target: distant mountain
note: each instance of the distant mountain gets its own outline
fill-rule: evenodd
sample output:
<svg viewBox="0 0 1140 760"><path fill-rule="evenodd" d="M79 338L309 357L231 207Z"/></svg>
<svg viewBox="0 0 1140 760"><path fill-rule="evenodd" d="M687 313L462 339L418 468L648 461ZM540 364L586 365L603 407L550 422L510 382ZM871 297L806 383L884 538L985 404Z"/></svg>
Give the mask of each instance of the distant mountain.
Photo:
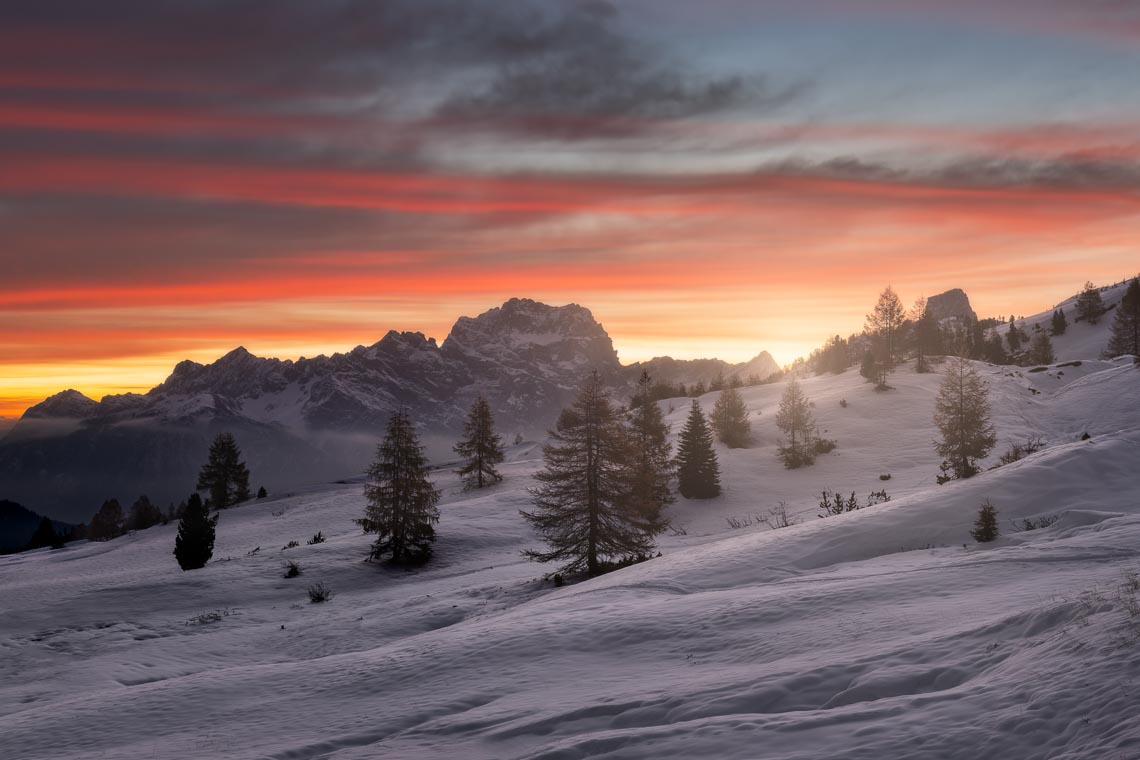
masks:
<svg viewBox="0 0 1140 760"><path fill-rule="evenodd" d="M222 429L234 433L247 459L255 488L264 483L274 491L309 481L355 475L364 468L392 410L407 407L419 427L431 455L446 456L471 402L481 393L490 400L501 433L541 436L572 398L585 374L596 369L613 392L627 398L643 369L668 382L709 382L716 374L766 377L779 368L766 352L747 363L733 365L717 360L686 361L663 358L623 367L607 333L587 309L576 304L554 307L527 299L513 299L474 318L460 317L442 345L418 332L389 332L379 342L343 353L293 361L258 357L239 347L209 365L183 360L163 383L144 394L110 395L98 402L68 389L29 409L0 442L0 482L4 496L28 501L56 516L86 521L105 497L132 500L143 492L162 505L185 497L192 488L212 437Z"/></svg>
<svg viewBox="0 0 1140 760"><path fill-rule="evenodd" d="M957 318L965 321L972 322L977 320L977 316L971 305L967 295L962 289L956 288L927 298L927 308L937 321L942 321L949 318Z"/></svg>
<svg viewBox="0 0 1140 760"><path fill-rule="evenodd" d="M6 500L0 500L0 553L16 552L22 549L28 544L41 520L42 516L18 503ZM57 532L62 533L70 532L76 526L53 520L54 526Z"/></svg>

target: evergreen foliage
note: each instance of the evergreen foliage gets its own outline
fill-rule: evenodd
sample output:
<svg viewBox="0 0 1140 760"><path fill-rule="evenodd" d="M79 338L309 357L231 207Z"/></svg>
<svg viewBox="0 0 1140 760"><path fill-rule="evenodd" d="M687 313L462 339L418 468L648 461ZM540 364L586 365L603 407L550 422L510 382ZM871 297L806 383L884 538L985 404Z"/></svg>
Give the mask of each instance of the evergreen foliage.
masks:
<svg viewBox="0 0 1140 760"><path fill-rule="evenodd" d="M881 294L873 310L866 318L866 331L877 339L881 347L881 361L887 370L893 368L898 350L898 335L905 318L905 311L901 299L889 285Z"/></svg>
<svg viewBox="0 0 1140 760"><path fill-rule="evenodd" d="M116 499L107 499L92 518L88 533L89 541L109 541L123 534L124 514L121 506Z"/></svg>
<svg viewBox="0 0 1140 760"><path fill-rule="evenodd" d="M547 544L547 550L527 550L523 555L540 562L562 561L561 573L585 571L592 576L603 572L615 562L629 562L648 556L654 547L653 536L663 527L634 505L630 495L633 489L633 448L620 414L603 389L599 374L595 371L586 382L570 408L563 410L543 452L545 468L534 476L539 485L529 491L535 501L533 510L520 512Z"/></svg>
<svg viewBox="0 0 1140 760"><path fill-rule="evenodd" d="M67 538L58 534L51 519L45 516L43 516L35 531L25 548L29 550L47 547L56 548L61 548Z"/></svg>
<svg viewBox="0 0 1140 760"><path fill-rule="evenodd" d="M1029 364L1045 365L1052 364L1055 360L1054 352L1052 342L1047 331L1041 330L1036 333L1031 341L1028 356Z"/></svg>
<svg viewBox="0 0 1140 760"><path fill-rule="evenodd" d="M217 435L211 445L208 461L201 469L196 487L198 491L209 491L209 506L215 509L222 509L250 499L249 472L245 464L241 459L241 453L232 434L224 432Z"/></svg>
<svg viewBox="0 0 1140 760"><path fill-rule="evenodd" d="M662 523L662 510L674 500L668 485L674 471L671 456L672 447L668 440L669 430L659 407L653 398L653 390L655 386L647 372L643 372L628 415L630 444L632 448L632 460L631 505L645 516L651 524Z"/></svg>
<svg viewBox="0 0 1140 760"><path fill-rule="evenodd" d="M987 385L968 359L958 357L948 364L947 374L941 386L936 400L934 420L943 438L935 443L936 451L944 458L941 466L942 474L937 478L940 484L953 479L968 478L978 473L977 460L985 457L995 444L996 438L990 418L990 408Z"/></svg>
<svg viewBox="0 0 1140 760"><path fill-rule="evenodd" d="M778 445L778 453L786 468L793 469L814 463L816 452L813 436L815 424L810 408L810 403L795 377L791 376L786 385L776 417L776 425L787 437Z"/></svg>
<svg viewBox="0 0 1140 760"><path fill-rule="evenodd" d="M1086 282L1083 290L1077 297L1076 305L1077 321L1086 321L1090 324L1096 324L1105 310L1099 289L1090 282Z"/></svg>
<svg viewBox="0 0 1140 760"><path fill-rule="evenodd" d="M705 499L717 497L720 493L719 465L713 445L713 435L698 401L693 400L689 415L679 437L676 462L680 494L691 499Z"/></svg>
<svg viewBox="0 0 1140 760"><path fill-rule="evenodd" d="M463 438L454 446L454 451L467 461L457 472L464 482L465 490L480 489L501 481L502 477L495 466L503 462L504 458L502 438L495 432L492 412L489 403L481 395L472 405L464 426Z"/></svg>
<svg viewBox="0 0 1140 760"><path fill-rule="evenodd" d="M134 530L144 530L158 524L163 521L163 515L161 509L152 503L146 495L141 495L132 505L128 521L129 529Z"/></svg>
<svg viewBox="0 0 1140 760"><path fill-rule="evenodd" d="M928 356L942 353L942 337L939 325L932 312L927 307L926 299L919 299L914 308L915 321L914 327L916 358L915 370L919 373L929 372Z"/></svg>
<svg viewBox="0 0 1140 760"><path fill-rule="evenodd" d="M721 391L715 404L711 416L712 426L719 440L730 448L743 448L748 446L751 432L751 424L748 419L748 411L744 401L739 391L730 387Z"/></svg>
<svg viewBox="0 0 1140 760"><path fill-rule="evenodd" d="M1010 318L1007 339L1011 354L1015 354L1020 351L1024 337L1022 333L1017 327L1012 316Z"/></svg>
<svg viewBox="0 0 1140 760"><path fill-rule="evenodd" d="M997 511L987 498L979 509L974 528L971 532L972 537L978 542L991 542L999 536L999 528L997 520Z"/></svg>
<svg viewBox="0 0 1140 760"><path fill-rule="evenodd" d="M215 538L215 530L220 515L209 516L209 510L198 493L192 493L189 498L179 523L174 552L177 561L183 571L204 567L212 556Z"/></svg>
<svg viewBox="0 0 1140 760"><path fill-rule="evenodd" d="M1063 310L1062 308L1054 311L1051 322L1051 328L1054 336L1064 335L1067 330L1068 322Z"/></svg>
<svg viewBox="0 0 1140 760"><path fill-rule="evenodd" d="M406 565L421 564L431 558L435 533L433 525L439 521L438 502L441 494L428 479L428 463L407 412L401 410L391 416L384 441L378 445L375 460L368 469L364 492L367 503L364 517L356 521L368 533L376 533L378 537L372 547L370 559L378 559L388 554L392 563Z"/></svg>
<svg viewBox="0 0 1140 760"><path fill-rule="evenodd" d="M1004 365L1009 363L1009 359L1002 340L999 334L995 332L990 337L985 343L984 350L984 360L992 364L999 365Z"/></svg>
<svg viewBox="0 0 1140 760"><path fill-rule="evenodd" d="M1140 277L1131 281L1116 311L1106 353L1111 358L1129 354L1140 358Z"/></svg>

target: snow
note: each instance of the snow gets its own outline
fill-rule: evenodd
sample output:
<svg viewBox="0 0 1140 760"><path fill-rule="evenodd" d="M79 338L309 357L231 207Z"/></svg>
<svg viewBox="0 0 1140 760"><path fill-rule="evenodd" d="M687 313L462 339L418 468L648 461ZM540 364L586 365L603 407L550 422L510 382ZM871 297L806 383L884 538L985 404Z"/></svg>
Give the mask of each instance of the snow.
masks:
<svg viewBox="0 0 1140 760"><path fill-rule="evenodd" d="M1056 361L1061 362L1099 358L1106 349L1115 312L1111 310L1106 312L1095 325L1083 321L1077 322L1076 294L1059 304L1053 309L1015 321L1016 325L1032 338L1038 328L1050 333ZM1131 279L1101 289L1101 296L1104 307L1108 309L1120 303ZM1053 336L1051 331L1052 315L1055 309L1063 309L1068 322L1064 335ZM995 328L1004 339L1008 326L1000 326Z"/></svg>
<svg viewBox="0 0 1140 760"><path fill-rule="evenodd" d="M351 523L363 509L360 483L327 484L250 503L221 514L214 560L203 570L181 573L171 555L175 525L160 526L113 541L0 557L0 752L14 758L653 758L662 757L867 758L1140 758L1140 646L1126 573L1140 570L1140 403L1140 373L1128 361L1102 362L1092 354L1079 365L1041 371L977 364L991 384L999 442L987 466L1013 441L1040 434L1045 450L967 481L938 486L931 417L940 376L899 369L888 379L894 390L878 394L853 371L803 381L822 432L839 446L806 469L785 471L774 456L780 384L742 390L753 416L754 446L730 451L718 446L726 495L707 502L678 501L669 514L683 534L661 536L662 558L556 590L519 552L536 541L519 515L541 452L533 441L512 448L502 485L466 494L450 469L435 474L445 492L435 560L416 572L363 563L369 540ZM886 487L893 500L849 515L818 519L816 503L822 488L865 494ZM781 500L801 522L788 529L730 528L725 518L763 514ZM1003 536L988 546L968 537L975 510L987 498L997 505ZM326 604L309 604L304 586L321 580L336 593ZM1011 520L1057 516L1049 528L1015 533ZM689 400L660 402L678 431ZM282 578L285 558L302 563L304 576ZM319 530L328 542L304 545ZM716 393L700 399L710 411Z"/></svg>

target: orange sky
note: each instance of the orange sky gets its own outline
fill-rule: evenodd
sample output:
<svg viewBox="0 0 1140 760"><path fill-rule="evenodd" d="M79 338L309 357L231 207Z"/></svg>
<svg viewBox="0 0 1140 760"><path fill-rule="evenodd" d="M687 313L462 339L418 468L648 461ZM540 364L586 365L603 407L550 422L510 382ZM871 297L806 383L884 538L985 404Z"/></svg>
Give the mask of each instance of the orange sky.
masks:
<svg viewBox="0 0 1140 760"><path fill-rule="evenodd" d="M961 286L982 316L1037 312L1072 294L1087 280L1106 283L1137 274L1140 211L1140 54L1128 9L1100 8L1070 35L1056 25L1062 4L1034 14L1015 3L867 3L713 2L699 12L678 0L575 4L535 0L461 4L442 20L430 4L399 1L360 7L350 31L329 7L292 0L181 8L109 0L54 15L48 6L0 11L0 416L10 416L68 386L92 396L149 389L184 358L210 362L239 344L258 354L286 358L345 350L380 339L389 329L417 330L442 341L457 316L474 315L516 296L588 306L607 329L625 362L661 355L745 360L766 349L785 364L836 334L857 331L880 289L889 283L907 300Z"/></svg>

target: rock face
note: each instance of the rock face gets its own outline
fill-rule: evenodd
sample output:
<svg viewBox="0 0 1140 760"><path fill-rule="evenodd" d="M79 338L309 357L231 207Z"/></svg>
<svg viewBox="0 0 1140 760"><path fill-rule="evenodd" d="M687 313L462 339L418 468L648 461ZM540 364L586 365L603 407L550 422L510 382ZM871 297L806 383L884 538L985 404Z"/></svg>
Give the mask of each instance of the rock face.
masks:
<svg viewBox="0 0 1140 760"><path fill-rule="evenodd" d="M956 318L966 321L977 321L977 316L970 304L968 297L963 290L956 288L927 298L927 307L931 312L936 320L940 321L950 318Z"/></svg>
<svg viewBox="0 0 1140 760"><path fill-rule="evenodd" d="M490 401L499 431L506 436L542 436L564 406L570 403L586 373L596 369L618 398L627 398L643 368L669 382L707 382L717 374L771 374L776 365L765 352L748 364L730 365L718 360L676 361L670 359L623 367L606 332L586 308L573 304L556 308L526 299L513 299L474 318L460 317L441 346L421 333L391 331L376 343L343 353L293 361L256 357L240 346L209 365L183 360L163 383L146 393L109 396L97 402L69 389L30 409L0 442L0 497L14 498L62 519L86 520L109 495L129 502L143 492L162 505L188 496L213 436L222 430L234 433L249 465L254 489L263 483L276 492L293 484L356 475L364 469L393 409L407 408L420 430L430 457L446 458L471 402L481 393Z"/></svg>

